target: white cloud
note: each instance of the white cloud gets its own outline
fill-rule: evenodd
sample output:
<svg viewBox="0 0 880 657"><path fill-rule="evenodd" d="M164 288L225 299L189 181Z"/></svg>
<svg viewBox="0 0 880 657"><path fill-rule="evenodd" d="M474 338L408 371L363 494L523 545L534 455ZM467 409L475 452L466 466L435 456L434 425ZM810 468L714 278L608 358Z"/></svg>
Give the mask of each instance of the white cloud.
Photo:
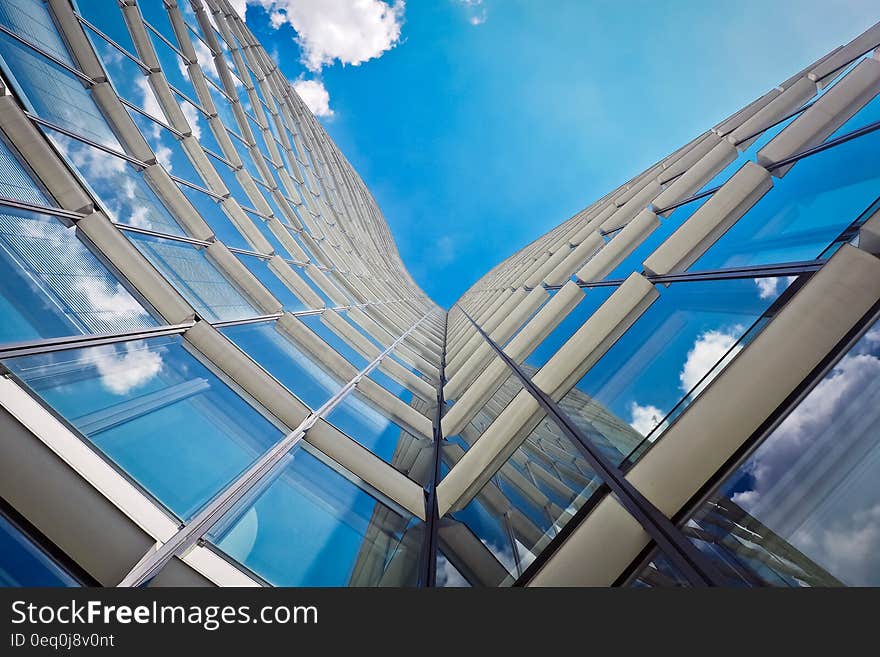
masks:
<svg viewBox="0 0 880 657"><path fill-rule="evenodd" d="M301 50L303 63L310 71L317 72L338 60L342 64L358 65L381 55L399 43L405 5L404 0L396 0L391 4L378 0L248 0L250 4L261 6L269 12L271 25L277 29L287 22L297 33L296 40Z"/></svg>
<svg viewBox="0 0 880 657"><path fill-rule="evenodd" d="M190 127L193 135L196 139L200 139L202 132L200 123L201 117L202 119L200 112L192 105L188 102L181 100L179 103L180 108Z"/></svg>
<svg viewBox="0 0 880 657"><path fill-rule="evenodd" d="M315 116L320 117L330 117L334 115L333 111L329 106L329 94L323 84L320 80L308 80L300 78L291 83L294 89L302 100Z"/></svg>
<svg viewBox="0 0 880 657"><path fill-rule="evenodd" d="M794 275L787 277L761 278L753 279L758 289L759 298L764 299L776 299L795 279Z"/></svg>
<svg viewBox="0 0 880 657"><path fill-rule="evenodd" d="M246 12L246 6L248 2L247 0L229 0L230 5L240 18L244 19Z"/></svg>
<svg viewBox="0 0 880 657"><path fill-rule="evenodd" d="M726 331L722 330L716 330L708 331L700 335L687 355L683 368L679 376L682 390L688 393L699 383L700 387L691 393L695 396L701 392L721 370L723 366L716 368L711 376L699 382L723 357L727 362L731 359L742 349L741 345L734 346L738 336L742 331L742 327L737 326Z"/></svg>
<svg viewBox="0 0 880 657"><path fill-rule="evenodd" d="M449 235L438 238L435 242L432 251L433 257L437 266L443 266L448 264L455 260L457 253L455 247L456 241Z"/></svg>
<svg viewBox="0 0 880 657"><path fill-rule="evenodd" d="M173 167L172 165L171 158L172 153L171 149L163 145L161 145L154 150L157 161L166 171L170 173Z"/></svg>
<svg viewBox="0 0 880 657"><path fill-rule="evenodd" d="M483 0L456 0L465 7L467 14L469 23L474 26L477 26L485 23L488 18L488 11L483 2Z"/></svg>
<svg viewBox="0 0 880 657"><path fill-rule="evenodd" d="M142 95L142 99L141 107L147 114L161 121L165 122L165 115L151 86L150 85L147 77L140 77L135 80L135 84ZM161 133L160 125L154 124L151 127L151 136L158 138Z"/></svg>
<svg viewBox="0 0 880 657"><path fill-rule="evenodd" d="M661 421L667 414L655 406L649 404L643 406L635 402L630 402L630 408L631 418L630 425L643 436L647 436ZM652 441L664 431L668 427L668 422L664 422L659 429L652 437Z"/></svg>
<svg viewBox="0 0 880 657"><path fill-rule="evenodd" d="M146 383L156 375L162 368L162 356L157 352L147 349L142 340L131 343L125 343L120 351L113 346L99 347L94 350L94 363L101 377L101 384L114 394L123 395Z"/></svg>

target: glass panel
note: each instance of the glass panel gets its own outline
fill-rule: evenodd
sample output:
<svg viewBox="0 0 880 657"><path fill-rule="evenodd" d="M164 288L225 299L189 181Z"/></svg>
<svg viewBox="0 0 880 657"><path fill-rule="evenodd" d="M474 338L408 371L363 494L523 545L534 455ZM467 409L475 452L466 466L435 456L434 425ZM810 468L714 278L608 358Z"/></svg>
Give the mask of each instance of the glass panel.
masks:
<svg viewBox="0 0 880 657"><path fill-rule="evenodd" d="M496 389L490 398L475 411L466 426L456 435L446 436L447 440L460 446L462 450L468 451L524 388L517 375L505 367L500 380L496 382ZM501 362L499 356L494 356L492 361L496 364Z"/></svg>
<svg viewBox="0 0 880 657"><path fill-rule="evenodd" d="M650 561L636 576L629 586L636 588L647 588L690 587L690 583L660 550L656 550Z"/></svg>
<svg viewBox="0 0 880 657"><path fill-rule="evenodd" d="M541 343L526 359L525 363L535 370L540 369L571 337L595 312L611 295L617 289L613 287L598 287L584 290L585 296L578 304Z"/></svg>
<svg viewBox="0 0 880 657"><path fill-rule="evenodd" d="M132 54L136 54L136 50L130 36L120 8L116 6L108 10L106 0L75 0L75 6L79 14ZM99 37L91 38L93 44L97 45ZM91 36L87 27L86 34Z"/></svg>
<svg viewBox="0 0 880 657"><path fill-rule="evenodd" d="M730 228L690 269L694 271L729 267L815 259L877 196L880 185L880 167L877 163L876 154L880 148L880 133L874 132L801 160L781 179L774 179L774 187L743 217Z"/></svg>
<svg viewBox="0 0 880 657"><path fill-rule="evenodd" d="M111 148L121 150L119 144L83 83L75 76L28 47L23 45L4 33L0 33L0 55L6 77L15 83L21 96L27 99L36 114L45 119Z"/></svg>
<svg viewBox="0 0 880 657"><path fill-rule="evenodd" d="M468 580L443 552L442 550L438 550L437 554L436 577L436 586L446 588L456 588L471 587L471 583Z"/></svg>
<svg viewBox="0 0 880 657"><path fill-rule="evenodd" d="M63 569L44 551L4 515L0 514L0 587L77 587L81 584Z"/></svg>
<svg viewBox="0 0 880 657"><path fill-rule="evenodd" d="M306 309L305 305L275 274L269 266L268 261L255 256L236 253L235 255L247 268L270 292L282 305L284 310L292 312L301 311Z"/></svg>
<svg viewBox="0 0 880 657"><path fill-rule="evenodd" d="M346 396L326 417L326 421L420 484L424 484L429 476L430 459L420 459L416 456L421 451L432 447L430 439L412 433L389 418L386 412L380 409L355 390Z"/></svg>
<svg viewBox="0 0 880 657"><path fill-rule="evenodd" d="M334 376L326 371L306 353L302 351L283 335L273 322L225 327L220 331L225 335L282 383L312 410L317 409L342 387L345 382L338 381Z"/></svg>
<svg viewBox="0 0 880 657"><path fill-rule="evenodd" d="M233 392L184 348L182 338L173 336L28 356L5 361L6 366L120 467L181 518L190 517L283 434Z"/></svg>
<svg viewBox="0 0 880 657"><path fill-rule="evenodd" d="M70 66L75 66L56 28L52 18L45 3L34 0L0 0L0 23L16 34L37 45Z"/></svg>
<svg viewBox="0 0 880 657"><path fill-rule="evenodd" d="M213 322L250 318L260 314L209 259L204 249L185 243L129 232L125 232L126 236L181 294L204 319Z"/></svg>
<svg viewBox="0 0 880 657"><path fill-rule="evenodd" d="M423 531L421 522L378 501L331 466L325 456L298 447L288 455L286 461L247 499L210 531L208 540L273 585L284 586L415 586L417 578L417 567Z"/></svg>
<svg viewBox="0 0 880 657"><path fill-rule="evenodd" d="M651 233L633 250L631 254L622 260L604 279L609 280L625 278L634 272L643 272L643 261L650 255L676 230L686 221L711 197L704 198L695 200L673 210L668 218L660 217L661 224Z"/></svg>
<svg viewBox="0 0 880 657"><path fill-rule="evenodd" d="M0 136L0 196L21 200L35 204L46 206L55 206L54 202L50 201L35 181L30 172Z"/></svg>
<svg viewBox="0 0 880 657"><path fill-rule="evenodd" d="M0 342L11 342L89 333L105 333L125 331L156 326L156 321L89 250L79 239L74 228L65 226L54 217L8 208L0 208L0 312L4 320L0 323Z"/></svg>
<svg viewBox="0 0 880 657"><path fill-rule="evenodd" d="M322 321L322 317L317 315L311 316L297 317L301 321L324 341L353 365L359 371L365 368L369 362L354 348L347 342L340 337L328 326Z"/></svg>
<svg viewBox="0 0 880 657"><path fill-rule="evenodd" d="M115 222L174 235L184 236L185 232L161 202L156 194L133 165L120 158L49 129L43 129L45 133L56 146L62 155L80 175L81 179L92 192L108 215Z"/></svg>
<svg viewBox="0 0 880 657"><path fill-rule="evenodd" d="M420 395L415 394L410 389L389 376L382 371L377 367L368 374L368 377L377 383L406 404L411 406L424 415L429 419L433 420L436 407L436 399L425 399Z"/></svg>
<svg viewBox="0 0 880 657"><path fill-rule="evenodd" d="M722 370L716 363L730 361L744 346L737 342L791 282L785 278L679 282L661 290L660 296L559 403L592 442L613 463L618 464L640 443L643 435L655 441L667 425L666 415L686 396L686 401L677 408L678 412L705 388L712 378Z"/></svg>
<svg viewBox="0 0 880 657"><path fill-rule="evenodd" d="M880 420L880 324L875 324L731 476L710 497L685 526L685 532L709 556L730 585L761 586L880 586L880 438L876 429Z"/></svg>
<svg viewBox="0 0 880 657"><path fill-rule="evenodd" d="M220 206L217 200L205 193L182 184L177 184L182 192L194 207L198 213L208 224L214 234L216 239L222 242L228 247L246 250L253 250L253 246L247 241Z"/></svg>
<svg viewBox="0 0 880 657"><path fill-rule="evenodd" d="M584 461L578 448L568 440L550 418L544 416L508 461L464 508L451 514L455 520L465 525L477 541L494 556L494 560L486 560L484 555L476 567L481 569L481 579L491 585L508 584L521 575L525 569L600 486L601 482ZM471 549L478 547L471 539Z"/></svg>

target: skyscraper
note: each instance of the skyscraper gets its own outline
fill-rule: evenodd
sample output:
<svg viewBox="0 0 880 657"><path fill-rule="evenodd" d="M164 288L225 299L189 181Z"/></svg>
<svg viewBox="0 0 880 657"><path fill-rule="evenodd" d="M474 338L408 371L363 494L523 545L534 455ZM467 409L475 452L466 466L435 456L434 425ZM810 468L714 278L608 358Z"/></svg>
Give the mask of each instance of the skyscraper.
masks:
<svg viewBox="0 0 880 657"><path fill-rule="evenodd" d="M880 583L879 443L875 426L880 407L880 163L880 24L790 78L493 268L447 312L434 304L410 277L369 190L226 0L182 1L0 0L0 297L4 309L0 329L0 582L12 585L430 586L569 585L860 585Z"/></svg>

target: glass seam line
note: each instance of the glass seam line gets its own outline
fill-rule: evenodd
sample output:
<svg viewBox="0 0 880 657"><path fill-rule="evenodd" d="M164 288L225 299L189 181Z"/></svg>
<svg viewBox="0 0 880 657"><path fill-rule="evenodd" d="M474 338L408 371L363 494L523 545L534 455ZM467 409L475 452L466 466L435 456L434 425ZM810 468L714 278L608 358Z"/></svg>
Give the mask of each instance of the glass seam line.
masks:
<svg viewBox="0 0 880 657"><path fill-rule="evenodd" d="M177 533L166 541L157 549L150 549L144 556L120 582L117 587L139 587L156 575L169 560L176 556L180 556L199 541L202 537L224 514L244 497L305 435L312 426L336 407L356 386L366 376L421 323L427 318L427 313L369 363L320 408L309 413L298 426L279 441L223 490L218 493L194 518L180 528Z"/></svg>
<svg viewBox="0 0 880 657"><path fill-rule="evenodd" d="M621 471L607 462L603 456L595 452L589 442L549 396L534 384L512 359L496 344L463 308L463 313L483 338L520 380L524 387L562 430L581 450L589 464L612 491L618 501L634 518L674 564L695 587L718 586L722 581L713 567L698 550L664 514L627 480Z"/></svg>
<svg viewBox="0 0 880 657"><path fill-rule="evenodd" d="M194 325L196 321L192 321L173 325L162 325L152 328L138 329L126 332L78 335L10 343L0 345L0 361L23 356L96 346L134 340L151 338L183 333Z"/></svg>
<svg viewBox="0 0 880 657"><path fill-rule="evenodd" d="M448 328L448 313L444 313L443 334L443 344L439 363L437 392L433 431L434 447L431 476L425 491L425 512L426 516L423 549L420 561L419 582L422 587L432 588L436 586L436 575L437 555L439 544L438 536L440 519L437 497L437 487L440 477L440 466L443 436L442 427L442 420L445 410L445 402L443 390L446 383L445 371Z"/></svg>

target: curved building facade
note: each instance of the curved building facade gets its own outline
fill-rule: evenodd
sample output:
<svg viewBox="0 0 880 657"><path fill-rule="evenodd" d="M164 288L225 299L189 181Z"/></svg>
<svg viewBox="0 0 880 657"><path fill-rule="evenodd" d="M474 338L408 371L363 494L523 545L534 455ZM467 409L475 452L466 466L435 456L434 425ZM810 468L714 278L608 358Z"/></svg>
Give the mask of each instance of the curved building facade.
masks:
<svg viewBox="0 0 880 657"><path fill-rule="evenodd" d="M493 268L447 312L429 299L406 272L384 218L366 186L226 0L0 0L0 363L0 582L8 585L217 586L867 585L880 583L880 551L845 549L880 520L880 446L875 428L880 405L880 259L880 24L827 55Z"/></svg>

